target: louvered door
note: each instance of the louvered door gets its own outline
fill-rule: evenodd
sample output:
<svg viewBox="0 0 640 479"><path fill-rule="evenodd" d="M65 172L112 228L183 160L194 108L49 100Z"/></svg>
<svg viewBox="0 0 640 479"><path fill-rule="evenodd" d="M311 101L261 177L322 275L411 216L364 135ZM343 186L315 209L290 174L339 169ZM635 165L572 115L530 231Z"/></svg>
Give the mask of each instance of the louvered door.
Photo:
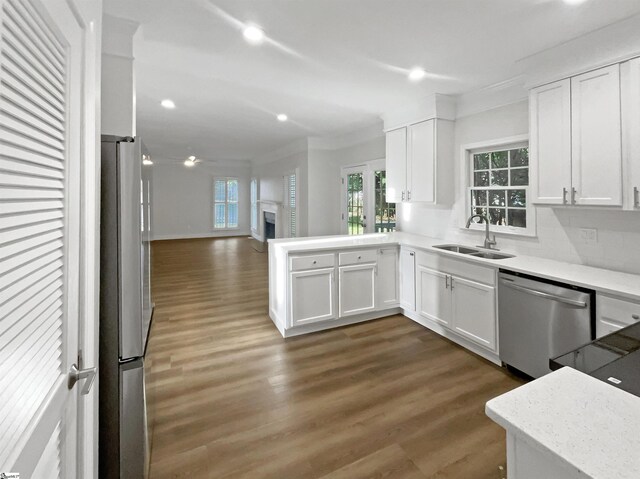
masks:
<svg viewBox="0 0 640 479"><path fill-rule="evenodd" d="M65 0L0 0L0 370L0 471L15 471L28 478L76 478L76 451L78 387L68 389L68 370L77 359L79 250L79 180L82 73L82 30Z"/></svg>

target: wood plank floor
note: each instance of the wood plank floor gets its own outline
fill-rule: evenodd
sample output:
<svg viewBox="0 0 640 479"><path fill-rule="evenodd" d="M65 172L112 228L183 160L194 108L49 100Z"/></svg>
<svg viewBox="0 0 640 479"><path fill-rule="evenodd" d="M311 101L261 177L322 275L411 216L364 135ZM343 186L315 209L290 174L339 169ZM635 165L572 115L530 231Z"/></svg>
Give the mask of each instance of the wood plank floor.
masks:
<svg viewBox="0 0 640 479"><path fill-rule="evenodd" d="M400 315L320 333L283 340L268 316L267 254L254 251L246 238L157 241L153 246L153 286L156 309L147 358L150 419L153 423L151 479L184 477L207 478L357 479L362 478L499 478L498 467L506 462L504 432L484 415L484 402L521 384L521 380Z"/></svg>

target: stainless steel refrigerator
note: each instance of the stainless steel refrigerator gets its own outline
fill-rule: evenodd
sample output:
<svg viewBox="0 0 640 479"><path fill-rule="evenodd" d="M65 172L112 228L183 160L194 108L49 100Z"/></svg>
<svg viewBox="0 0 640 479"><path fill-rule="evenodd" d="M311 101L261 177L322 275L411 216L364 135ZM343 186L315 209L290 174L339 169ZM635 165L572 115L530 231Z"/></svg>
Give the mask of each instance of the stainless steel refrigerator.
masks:
<svg viewBox="0 0 640 479"><path fill-rule="evenodd" d="M99 472L101 478L137 479L147 477L149 450L144 368L146 347L153 313L150 285L151 264L150 260L151 204L150 171L143 163L141 141L126 137L103 136L101 147L101 256L99 386Z"/></svg>

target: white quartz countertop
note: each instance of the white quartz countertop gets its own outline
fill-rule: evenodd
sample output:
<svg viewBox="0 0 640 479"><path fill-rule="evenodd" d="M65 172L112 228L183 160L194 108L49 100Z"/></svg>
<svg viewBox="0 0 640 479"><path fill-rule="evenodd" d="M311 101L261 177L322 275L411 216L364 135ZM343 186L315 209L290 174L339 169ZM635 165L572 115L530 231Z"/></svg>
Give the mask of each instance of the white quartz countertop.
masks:
<svg viewBox="0 0 640 479"><path fill-rule="evenodd" d="M570 368L565 367L489 401L486 405L486 414L505 429L533 446L541 447L559 457L578 471L594 479L636 479L640 477L640 398L618 389L592 377Z"/></svg>
<svg viewBox="0 0 640 479"><path fill-rule="evenodd" d="M269 240L269 244L281 248L289 253L303 253L315 250L323 250L343 248L352 248L396 244L421 249L455 258L488 266L505 269L596 290L600 292L628 298L636 301L640 300L640 275L632 274L543 258L512 253L506 249L500 252L516 255L515 257L501 260L492 260L436 249L434 245L449 244L444 240L418 235L399 232L393 233L381 233L357 236L331 236L306 238Z"/></svg>

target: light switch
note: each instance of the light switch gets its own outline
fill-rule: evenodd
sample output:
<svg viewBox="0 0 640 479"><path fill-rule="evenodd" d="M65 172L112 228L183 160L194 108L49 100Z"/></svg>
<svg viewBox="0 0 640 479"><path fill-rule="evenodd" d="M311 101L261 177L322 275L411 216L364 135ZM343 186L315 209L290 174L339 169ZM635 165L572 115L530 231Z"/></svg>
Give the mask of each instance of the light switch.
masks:
<svg viewBox="0 0 640 479"><path fill-rule="evenodd" d="M586 243L596 243L597 241L597 229L583 228L582 227L579 231L579 236L582 241Z"/></svg>

